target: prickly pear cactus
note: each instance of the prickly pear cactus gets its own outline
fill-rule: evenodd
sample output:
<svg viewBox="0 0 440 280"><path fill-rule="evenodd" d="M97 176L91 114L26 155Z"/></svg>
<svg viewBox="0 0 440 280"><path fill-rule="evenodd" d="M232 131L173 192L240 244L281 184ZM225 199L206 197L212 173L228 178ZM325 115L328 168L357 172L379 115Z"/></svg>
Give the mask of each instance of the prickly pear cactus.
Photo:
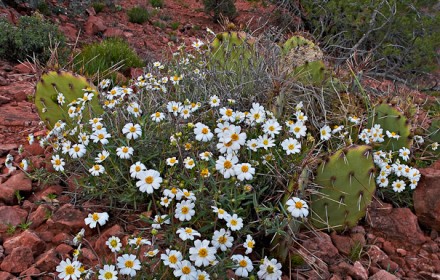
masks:
<svg viewBox="0 0 440 280"><path fill-rule="evenodd" d="M327 70L322 60L323 54L320 48L311 41L301 36L291 36L282 46L281 68L284 73L295 78L302 83L308 85L321 85L331 77L331 72Z"/></svg>
<svg viewBox="0 0 440 280"><path fill-rule="evenodd" d="M240 32L231 31L227 32L219 33L211 44L211 53L212 51L211 63L216 66L226 70L235 70L240 68L238 65L249 64L250 60L254 54L253 46L255 42L253 38L249 37L245 32Z"/></svg>
<svg viewBox="0 0 440 280"><path fill-rule="evenodd" d="M313 225L318 228L341 231L355 226L361 218L365 216L367 206L370 204L376 187L375 182L373 157L370 146L364 145L362 146L353 146L339 150L328 159L321 164L318 168L314 183L321 187L319 191L311 196L311 220Z"/></svg>
<svg viewBox="0 0 440 280"><path fill-rule="evenodd" d="M40 117L51 130L58 120L61 120L69 125L73 122L68 113L69 105L71 102L83 97L84 93L84 89L93 89L93 86L89 83L85 77L69 72L60 71L58 72L52 71L42 75L42 76L36 87L35 98L35 104ZM95 95L89 104L89 108L96 114L101 114L103 111L99 103L97 96L98 92L94 91ZM83 113L83 119L88 117L90 114L87 107ZM58 98L61 92L65 99L62 103Z"/></svg>
<svg viewBox="0 0 440 280"><path fill-rule="evenodd" d="M393 151L397 151L403 147L409 148L412 144L412 139L410 138L411 128L410 124L406 117L395 108L385 103L381 103L375 107L370 115L368 122L368 127L372 127L376 124L379 124L383 130L384 135L387 130L396 134L400 135L399 139L390 139L389 137L385 137L385 141L381 143L379 149L386 151L392 150Z"/></svg>

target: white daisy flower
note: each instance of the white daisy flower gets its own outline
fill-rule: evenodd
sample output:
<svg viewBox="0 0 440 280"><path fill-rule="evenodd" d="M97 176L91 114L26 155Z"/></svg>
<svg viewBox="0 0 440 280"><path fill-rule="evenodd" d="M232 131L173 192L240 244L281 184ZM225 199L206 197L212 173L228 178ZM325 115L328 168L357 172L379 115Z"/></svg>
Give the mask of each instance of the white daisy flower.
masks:
<svg viewBox="0 0 440 280"><path fill-rule="evenodd" d="M210 97L210 99L209 103L211 107L218 107L220 104L220 99L215 95L214 95Z"/></svg>
<svg viewBox="0 0 440 280"><path fill-rule="evenodd" d="M95 228L98 222L100 226L106 225L104 224L108 221L109 217L108 213L106 212L98 213L96 212L92 214L89 214L87 218L85 218L85 223L87 226L88 224L90 228Z"/></svg>
<svg viewBox="0 0 440 280"><path fill-rule="evenodd" d="M276 119L269 119L264 123L262 127L264 132L272 137L274 137L279 134L282 128Z"/></svg>
<svg viewBox="0 0 440 280"><path fill-rule="evenodd" d="M399 155L403 160L407 161L409 160L410 150L404 147L400 149L399 150Z"/></svg>
<svg viewBox="0 0 440 280"><path fill-rule="evenodd" d="M103 151L99 153L97 157L95 158L95 162L97 163L101 163L109 156L109 152L105 150L103 150Z"/></svg>
<svg viewBox="0 0 440 280"><path fill-rule="evenodd" d="M204 152L199 154L200 159L205 161L209 161L212 156L212 153L208 151L206 151Z"/></svg>
<svg viewBox="0 0 440 280"><path fill-rule="evenodd" d="M172 158L168 158L166 159L166 163L168 166L172 166L171 167L175 165L179 162L176 158L177 157L170 157Z"/></svg>
<svg viewBox="0 0 440 280"><path fill-rule="evenodd" d="M117 153L118 156L122 159L130 159L133 154L134 150L132 147L125 146L121 146L116 149Z"/></svg>
<svg viewBox="0 0 440 280"><path fill-rule="evenodd" d="M165 119L165 114L164 114L160 112L155 112L157 113L153 113L151 116L151 118L154 122L158 123Z"/></svg>
<svg viewBox="0 0 440 280"><path fill-rule="evenodd" d="M94 143L98 143L99 142L103 145L105 145L109 143L108 137L109 138L111 138L111 135L108 133L107 132L105 128L103 129L94 131L90 137L91 141L92 139Z"/></svg>
<svg viewBox="0 0 440 280"><path fill-rule="evenodd" d="M231 236L231 232L228 230L227 232L226 230L222 228L222 229L214 231L214 232L211 243L215 248L219 249L224 252L225 251L232 247L234 239L235 238Z"/></svg>
<svg viewBox="0 0 440 280"><path fill-rule="evenodd" d="M275 259L273 259L269 260L266 256L263 262L259 267L259 270L257 274L259 278L259 279L266 280L276 280L281 279L282 273L281 269L282 265Z"/></svg>
<svg viewBox="0 0 440 280"><path fill-rule="evenodd" d="M237 179L241 181L248 180L252 180L255 173L255 168L254 168L248 163L242 163L240 164L236 164L234 167L234 172L237 177Z"/></svg>
<svg viewBox="0 0 440 280"><path fill-rule="evenodd" d="M52 158L51 162L53 166L53 168L57 171L64 171L64 166L65 164L64 159L59 157L59 155L53 155Z"/></svg>
<svg viewBox="0 0 440 280"><path fill-rule="evenodd" d="M188 239L193 241L195 236L200 237L201 235L199 232L191 228L187 227L185 228L179 228L176 232L176 234L178 234L180 239L184 241L188 240Z"/></svg>
<svg viewBox="0 0 440 280"><path fill-rule="evenodd" d="M331 137L331 128L327 125L323 127L320 130L321 140L326 141L330 139Z"/></svg>
<svg viewBox="0 0 440 280"><path fill-rule="evenodd" d="M155 189L158 189L163 180L160 176L160 174L158 171L151 169L145 171L141 171L139 175L138 176L139 181L135 183L137 187L138 187L141 192L145 192L149 194L153 193Z"/></svg>
<svg viewBox="0 0 440 280"><path fill-rule="evenodd" d="M236 156L228 155L226 157L220 156L218 160L216 162L216 170L218 170L224 177L226 179L230 178L230 177L235 175L234 166L238 161L238 159Z"/></svg>
<svg viewBox="0 0 440 280"><path fill-rule="evenodd" d="M61 279L65 280L69 280L70 279L75 280L79 279L81 274L80 270L81 264L80 262L76 261L71 262L71 260L69 259L64 260L60 262L60 264L56 267L56 271L59 272L58 277Z"/></svg>
<svg viewBox="0 0 440 280"><path fill-rule="evenodd" d="M298 218L303 218L308 216L309 212L307 203L303 200L300 199L296 197L292 197L294 198L289 199L286 203L288 206L287 210L290 212L293 217Z"/></svg>
<svg viewBox="0 0 440 280"><path fill-rule="evenodd" d="M287 138L289 139L285 139L281 144L281 145L284 151L285 150L287 155L300 153L301 149L301 143L297 141L298 140L291 138Z"/></svg>
<svg viewBox="0 0 440 280"><path fill-rule="evenodd" d="M154 249L154 250L147 251L144 255L144 256L152 258L152 257L156 256L159 251L158 249Z"/></svg>
<svg viewBox="0 0 440 280"><path fill-rule="evenodd" d="M251 150L252 151L256 152L260 146L259 143L257 139L251 139L246 142L246 144L247 148Z"/></svg>
<svg viewBox="0 0 440 280"><path fill-rule="evenodd" d="M168 208L168 207L171 202L173 200L165 196L160 198L162 199L161 200L160 205L165 206L163 207Z"/></svg>
<svg viewBox="0 0 440 280"><path fill-rule="evenodd" d="M196 280L196 276L197 274L196 270L189 261L185 260L184 261L178 262L173 272L174 276L179 278L181 280Z"/></svg>
<svg viewBox="0 0 440 280"><path fill-rule="evenodd" d="M89 173L90 172L92 176L98 176L104 173L105 171L105 170L104 166L103 166L99 164L96 164L92 166L93 167L89 169Z"/></svg>
<svg viewBox="0 0 440 280"><path fill-rule="evenodd" d="M196 136L196 140L204 142L208 142L209 141L213 138L213 134L209 128L209 127L199 122L195 124L194 133Z"/></svg>
<svg viewBox="0 0 440 280"><path fill-rule="evenodd" d="M138 178L142 171L146 171L146 166L142 163L139 161L134 164L130 166L130 170L129 170L131 178Z"/></svg>
<svg viewBox="0 0 440 280"><path fill-rule="evenodd" d="M185 158L183 162L185 167L185 168L190 169L194 168L195 164L195 162L192 158L188 157L186 158Z"/></svg>
<svg viewBox="0 0 440 280"><path fill-rule="evenodd" d="M161 254L161 260L162 260L164 265L167 266L169 266L171 268L176 268L178 263L184 259L180 251L174 250L166 249L165 254Z"/></svg>
<svg viewBox="0 0 440 280"><path fill-rule="evenodd" d="M180 220L181 221L190 221L192 217L195 213L194 206L195 208L195 204L191 201L189 200L185 200L187 201L184 201L177 203L174 217Z"/></svg>
<svg viewBox="0 0 440 280"><path fill-rule="evenodd" d="M182 109L182 103L180 102L170 101L169 103L168 101L167 108L168 112L173 114L174 116L178 116Z"/></svg>
<svg viewBox="0 0 440 280"><path fill-rule="evenodd" d="M260 148L264 148L266 151L269 147L270 148L275 146L275 142L273 138L269 137L269 135L265 134L260 136L259 136L257 140Z"/></svg>
<svg viewBox="0 0 440 280"><path fill-rule="evenodd" d="M379 176L376 178L376 182L379 186L380 187L387 187L389 183L389 181L387 177L385 176Z"/></svg>
<svg viewBox="0 0 440 280"><path fill-rule="evenodd" d="M241 229L243 226L243 219L237 216L239 215L235 214L226 216L225 219L227 223L227 227L233 231L237 231Z"/></svg>
<svg viewBox="0 0 440 280"><path fill-rule="evenodd" d="M127 139L135 139L139 138L142 134L142 130L140 125L138 124L128 123L123 127L122 132L122 133L126 135Z"/></svg>
<svg viewBox="0 0 440 280"><path fill-rule="evenodd" d="M251 235L248 234L246 237L246 241L244 242L243 247L246 248L245 254L250 254L253 250L253 249L255 246L255 242Z"/></svg>
<svg viewBox="0 0 440 280"><path fill-rule="evenodd" d="M103 269L100 269L99 272L98 280L116 280L118 279L117 275L118 273L114 265L104 265Z"/></svg>
<svg viewBox="0 0 440 280"><path fill-rule="evenodd" d="M137 272L136 271L141 269L140 261L137 259L135 255L131 254L125 254L117 258L117 266L119 270L120 268L120 274L123 275L130 275L128 276L133 277L135 276Z"/></svg>
<svg viewBox="0 0 440 280"><path fill-rule="evenodd" d="M240 277L248 277L250 271L251 272L252 271L254 267L253 268L252 262L249 258L249 257L241 255L234 255L230 258L237 264L237 266L234 270L235 274Z"/></svg>
<svg viewBox="0 0 440 280"><path fill-rule="evenodd" d="M194 242L194 246L189 249L190 256L190 260L194 262L195 266L199 267L202 266L208 266L211 262L215 260L215 258L216 248L212 247L209 246L210 242L209 240L197 240Z"/></svg>
<svg viewBox="0 0 440 280"><path fill-rule="evenodd" d="M402 180L397 180L393 182L392 185L394 191L399 193L403 191L404 190L406 185L404 181Z"/></svg>
<svg viewBox="0 0 440 280"><path fill-rule="evenodd" d="M111 252L119 252L122 246L122 244L119 238L115 236L111 236L106 242L105 244L110 248Z"/></svg>
<svg viewBox="0 0 440 280"><path fill-rule="evenodd" d="M73 158L80 158L85 155L86 151L86 147L82 144L75 144L70 148L69 153L69 155Z"/></svg>
<svg viewBox="0 0 440 280"><path fill-rule="evenodd" d="M135 237L137 238L132 238L128 240L128 244L134 246L134 250L135 249L137 250L140 246L145 245L152 245L152 243L147 239L145 239L141 237Z"/></svg>

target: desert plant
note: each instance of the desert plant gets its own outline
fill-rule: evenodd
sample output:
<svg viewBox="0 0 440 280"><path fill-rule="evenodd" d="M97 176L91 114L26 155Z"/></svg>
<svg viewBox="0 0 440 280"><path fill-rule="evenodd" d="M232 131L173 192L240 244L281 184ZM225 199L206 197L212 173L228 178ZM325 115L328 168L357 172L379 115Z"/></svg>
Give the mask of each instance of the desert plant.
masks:
<svg viewBox="0 0 440 280"><path fill-rule="evenodd" d="M147 9L137 6L136 6L127 11L127 14L129 18L129 21L133 23L142 24L148 20L150 16L150 15Z"/></svg>
<svg viewBox="0 0 440 280"><path fill-rule="evenodd" d="M122 72L127 70L131 67L141 67L145 64L130 46L129 46L127 42L119 38L108 38L101 42L92 44L85 46L79 54L74 58L74 67L78 72L83 73L91 77L100 77L101 78L111 74L114 79L116 75L112 74L115 70Z"/></svg>
<svg viewBox="0 0 440 280"><path fill-rule="evenodd" d="M94 9L96 13L98 13L102 12L106 5L104 4L106 3L98 2L94 2L93 1L92 6Z"/></svg>
<svg viewBox="0 0 440 280"><path fill-rule="evenodd" d="M164 1L162 0L150 0L150 5L151 3L152 7L157 8L163 8L164 4Z"/></svg>
<svg viewBox="0 0 440 280"><path fill-rule="evenodd" d="M205 0L203 2L204 4L204 8L206 13L212 16L213 20L217 22L218 21L220 20L221 16L223 16L231 19L235 17L237 13L236 8L234 2L234 0Z"/></svg>
<svg viewBox="0 0 440 280"><path fill-rule="evenodd" d="M2 27L0 31L0 57L11 61L24 60L34 57L44 64L50 58L51 54L50 48L58 44L58 48L59 54L64 56L66 54L65 39L63 35L59 31L57 26L38 17L34 16L24 16L19 19L17 26L12 25L4 20L0 20L0 26Z"/></svg>

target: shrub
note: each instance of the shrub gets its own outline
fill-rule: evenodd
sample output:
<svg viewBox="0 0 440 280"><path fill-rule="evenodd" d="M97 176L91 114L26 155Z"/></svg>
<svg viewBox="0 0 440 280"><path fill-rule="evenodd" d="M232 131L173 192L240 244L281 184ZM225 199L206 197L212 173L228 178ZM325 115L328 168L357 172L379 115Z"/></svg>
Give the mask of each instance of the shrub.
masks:
<svg viewBox="0 0 440 280"><path fill-rule="evenodd" d="M208 14L212 16L214 21L219 21L221 16L227 17L231 19L235 17L236 15L236 8L233 0L204 0L203 3L204 3L205 11Z"/></svg>
<svg viewBox="0 0 440 280"><path fill-rule="evenodd" d="M99 43L95 43L85 46L81 52L76 56L74 61L76 70L81 72L89 76L94 76L98 74L101 77L107 75L111 72L111 68L115 67L120 68L119 71L123 72L132 67L140 67L145 66L143 62L125 40L117 38L109 38ZM114 74L111 78L115 78Z"/></svg>
<svg viewBox="0 0 440 280"><path fill-rule="evenodd" d="M157 8L163 8L164 4L164 1L162 0L150 0L150 5L151 3L152 7Z"/></svg>
<svg viewBox="0 0 440 280"><path fill-rule="evenodd" d="M0 57L6 59L13 61L22 60L35 56L41 63L46 63L50 56L51 56L50 47L56 45L54 44L59 43L59 53L63 54L66 52L64 36L60 33L56 25L53 24L34 16L22 16L16 26L12 25L4 20L0 20Z"/></svg>
<svg viewBox="0 0 440 280"><path fill-rule="evenodd" d="M106 5L104 4L106 3L98 2L93 2L92 6L94 9L96 13L98 13L102 12Z"/></svg>
<svg viewBox="0 0 440 280"><path fill-rule="evenodd" d="M179 28L180 24L179 22L172 22L170 26L171 26L171 29L176 30Z"/></svg>
<svg viewBox="0 0 440 280"><path fill-rule="evenodd" d="M130 22L135 23L141 24L145 22L149 19L150 16L148 10L144 9L146 8L138 7L134 7L127 11L127 13Z"/></svg>
<svg viewBox="0 0 440 280"><path fill-rule="evenodd" d="M353 46L357 45L357 54L366 57L371 51L375 61L374 70L382 72L396 70L410 74L418 74L425 71L432 71L438 68L438 57L436 53L440 46L440 14L430 10L437 2L436 0L418 1L399 0L381 1L334 1L304 0L300 3L303 7L302 18L305 28L317 35L322 36L321 40L328 46L325 50L344 60L354 52ZM299 7L293 7L297 12Z"/></svg>

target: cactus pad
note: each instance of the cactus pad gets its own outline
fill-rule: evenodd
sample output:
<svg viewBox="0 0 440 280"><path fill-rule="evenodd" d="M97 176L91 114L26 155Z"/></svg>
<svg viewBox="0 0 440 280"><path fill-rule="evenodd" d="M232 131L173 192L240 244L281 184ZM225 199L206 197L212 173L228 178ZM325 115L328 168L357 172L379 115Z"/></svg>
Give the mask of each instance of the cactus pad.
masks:
<svg viewBox="0 0 440 280"><path fill-rule="evenodd" d="M211 44L212 62L215 66L219 66L223 69L228 70L233 70L237 69L239 65L245 64L249 64L249 61L254 54L253 46L255 42L253 38L248 36L243 32L227 32L219 33Z"/></svg>
<svg viewBox="0 0 440 280"><path fill-rule="evenodd" d="M73 123L68 114L69 103L83 97L84 93L83 89L92 88L94 87L89 83L85 77L76 75L75 73L61 71L59 72L52 71L42 75L42 76L36 87L35 98L35 104L40 117L51 130L58 120L61 120L69 125ZM95 96L90 102L89 107L96 114L101 114L103 111L99 103L97 96L98 93L95 90ZM65 102L63 105L59 104L57 97L60 92L65 96ZM83 119L90 115L87 108L83 115Z"/></svg>
<svg viewBox="0 0 440 280"><path fill-rule="evenodd" d="M395 108L385 103L383 103L378 105L374 108L372 113L369 118L368 123L368 127L372 127L376 124L379 124L383 130L384 135L387 130L396 133L401 137L398 139L391 139L385 136L385 141L381 143L379 149L385 151L397 151L403 147L409 148L412 144L412 140L410 137L411 128L409 122L406 117Z"/></svg>
<svg viewBox="0 0 440 280"><path fill-rule="evenodd" d="M314 183L321 187L319 191L311 196L311 201L311 220L314 226L318 228L325 228L339 231L356 226L358 221L365 216L366 210L372 199L376 187L374 176L374 168L373 157L370 146L365 145L361 146L353 146L339 150L328 159L321 164L318 168Z"/></svg>

